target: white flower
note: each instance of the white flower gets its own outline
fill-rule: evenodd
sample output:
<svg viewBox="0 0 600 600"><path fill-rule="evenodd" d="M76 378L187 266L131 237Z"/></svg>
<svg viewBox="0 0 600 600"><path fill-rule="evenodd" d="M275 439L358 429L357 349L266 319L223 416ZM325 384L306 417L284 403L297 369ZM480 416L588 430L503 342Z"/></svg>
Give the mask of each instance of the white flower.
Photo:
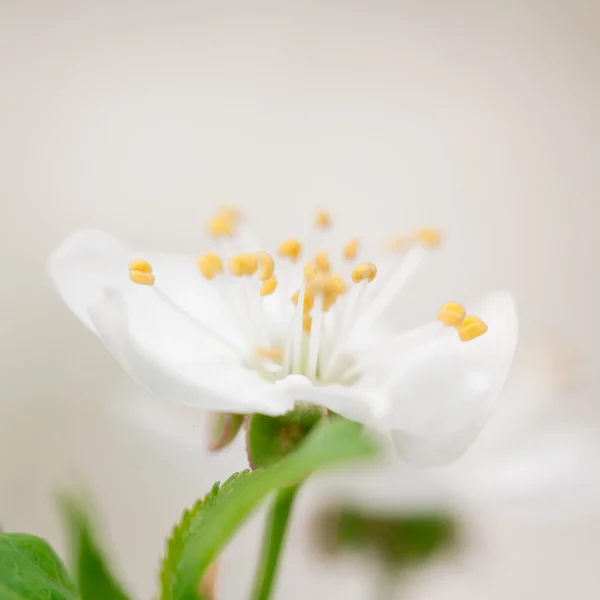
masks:
<svg viewBox="0 0 600 600"><path fill-rule="evenodd" d="M99 337L132 377L150 392L170 400L216 411L281 415L293 409L296 401L313 402L352 420L392 432L395 443L404 455L419 461L446 462L463 452L477 435L491 413L508 372L516 344L517 322L513 301L509 293L497 293L487 298L471 316L457 303L446 303L440 310L438 320L403 334L392 334L380 325L381 315L397 298L399 291L438 241L437 233L423 230L405 241L403 249L387 257L377 269L372 263L357 263L358 245L354 240L334 252L328 230L331 219L321 211L308 250L295 240L284 241L276 261L259 247L234 211L223 211L211 221L209 228L219 254L207 254L197 260L193 257L138 252L100 231L78 231L69 236L51 257L48 269L63 299L75 313ZM301 252L314 259L306 265L298 260Z"/></svg>

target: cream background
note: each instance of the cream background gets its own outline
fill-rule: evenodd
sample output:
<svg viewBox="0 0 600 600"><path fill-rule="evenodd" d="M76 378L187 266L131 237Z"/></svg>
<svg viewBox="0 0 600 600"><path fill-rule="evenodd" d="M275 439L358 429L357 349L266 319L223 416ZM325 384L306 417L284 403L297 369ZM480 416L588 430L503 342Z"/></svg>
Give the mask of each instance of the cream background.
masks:
<svg viewBox="0 0 600 600"><path fill-rule="evenodd" d="M516 293L525 336L551 335L574 349L586 368L589 403L576 406L582 417L594 414L598 290L598 50L599 6L597 2L391 2L81 2L0 0L0 315L0 522L5 529L34 531L59 543L60 531L50 493L74 476L85 480L96 494L123 572L142 597L150 597L160 541L180 508L242 463L239 451L209 461L202 449L200 416L157 403L134 388L97 342L62 306L44 273L45 257L71 229L84 225L104 228L140 247L197 252L202 249L202 222L213 206L224 201L240 204L255 222L258 233L273 242L294 233L315 207L330 207L344 231L382 241L386 234L430 223L448 230L447 246L420 275L395 316L402 324L426 319L443 298L471 299L488 289L505 286ZM364 580L348 567L325 568L302 559L303 545L291 544L280 598L330 597L332 593L359 598ZM148 406L173 423L179 443L115 417L115 406L132 409L132 403L144 412ZM239 598L251 571L252 527L229 552L237 577L226 582L226 598ZM562 571L544 563L544 576L572 583L580 598L594 598L584 579L592 574L591 562L574 558ZM524 598L551 598L556 586L543 595L537 577Z"/></svg>

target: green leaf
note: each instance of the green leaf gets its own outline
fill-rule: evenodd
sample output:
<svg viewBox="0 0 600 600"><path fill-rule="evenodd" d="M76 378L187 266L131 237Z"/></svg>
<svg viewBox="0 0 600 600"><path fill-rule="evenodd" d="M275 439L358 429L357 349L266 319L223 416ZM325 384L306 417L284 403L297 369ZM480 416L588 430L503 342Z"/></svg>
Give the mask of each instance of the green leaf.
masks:
<svg viewBox="0 0 600 600"><path fill-rule="evenodd" d="M75 600L79 598L77 594L75 585L72 581L63 563L48 543L42 539L29 534L7 533L0 533L0 600Z"/></svg>
<svg viewBox="0 0 600 600"><path fill-rule="evenodd" d="M420 513L399 513L395 515L386 515L372 514L368 511L355 508L332 508L319 518L317 531L323 548L333 553L346 549L370 556L377 556L386 562L401 566L429 559L432 555L454 543L456 539L456 521L451 513L435 511Z"/></svg>
<svg viewBox="0 0 600 600"><path fill-rule="evenodd" d="M177 567L181 558L185 545L190 538L194 536L201 526L206 514L209 514L221 490L225 495L227 487L239 477L249 471L245 471L231 476L222 487L219 483L215 483L209 493L203 498L197 501L191 508L184 510L180 521L175 525L169 538L166 543L166 551L162 563L160 572L161 600L171 600L173 596L173 589Z"/></svg>
<svg viewBox="0 0 600 600"><path fill-rule="evenodd" d="M269 468L243 472L233 475L222 485L216 484L208 495L183 515L182 521L175 528L167 544L167 554L164 560L161 574L162 590L162 600L194 600L198 598L196 591L197 583L239 527L272 491L298 483L320 468L328 467L346 461L365 459L376 455L378 447L374 440L366 436L359 425L336 418L333 422L320 424L293 453Z"/></svg>
<svg viewBox="0 0 600 600"><path fill-rule="evenodd" d="M128 600L128 597L111 573L94 536L89 518L79 502L72 498L63 496L60 503L69 533L74 572L76 577L78 589L82 600Z"/></svg>

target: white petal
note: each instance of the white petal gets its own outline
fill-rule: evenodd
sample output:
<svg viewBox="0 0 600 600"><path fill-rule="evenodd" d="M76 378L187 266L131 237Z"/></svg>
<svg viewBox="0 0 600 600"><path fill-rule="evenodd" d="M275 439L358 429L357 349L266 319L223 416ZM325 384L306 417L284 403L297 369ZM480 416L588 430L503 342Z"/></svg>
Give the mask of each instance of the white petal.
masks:
<svg viewBox="0 0 600 600"><path fill-rule="evenodd" d="M210 363L207 357L203 360L192 360L192 356L202 354L203 346L194 352L194 336L181 341L181 347L177 347L177 337L166 344L150 347L142 342L133 331L142 331L139 326L134 330L128 315L128 306L117 289L106 289L100 298L90 305L89 314L97 333L110 351L137 382L153 394L166 399L207 409L242 413L253 412L275 415L283 414L293 407L293 403L289 402L273 385L260 378L256 372L244 368L235 358L216 355ZM177 331L178 327L174 325L168 330ZM152 323L151 317L146 323L150 327ZM178 315L173 316L174 324Z"/></svg>
<svg viewBox="0 0 600 600"><path fill-rule="evenodd" d="M309 402L323 406L345 418L372 426L378 426L378 408L387 404L387 398L380 396L378 390L373 388L350 386L344 386L336 384L319 386L314 384L307 378L301 375L290 375L275 385L291 399L298 402Z"/></svg>
<svg viewBox="0 0 600 600"><path fill-rule="evenodd" d="M538 505L549 497L557 504L561 501L582 497L584 493L597 498L600 491L600 477L597 467L600 449L592 432L580 427L566 426L561 424L538 431L530 431L527 441L505 449L504 455L475 469L461 469L460 461L447 470L447 474L456 487L462 487L465 495L479 501L483 500L500 503L513 502L524 505L528 502Z"/></svg>
<svg viewBox="0 0 600 600"><path fill-rule="evenodd" d="M240 335L213 282L208 282L200 276L193 257L187 256L139 252L128 247L110 235L96 230L80 230L69 235L50 258L48 265L50 274L62 298L73 311L90 329L94 329L86 308L99 298L105 288L118 289L128 304L130 315L142 316L143 330L137 333L144 337L146 317L152 314L152 322L159 323L163 321L157 311L162 312L165 306L148 287L136 285L129 280L128 265L131 260L141 258L148 260L152 266L156 277L157 286L181 307L192 315L217 324L220 333L238 345L243 345ZM147 341L162 344L165 338L154 331ZM208 349L222 352L222 348L216 348L212 340L206 339ZM131 326L136 327L137 320L133 319ZM168 334L166 328L162 328L164 335Z"/></svg>
<svg viewBox="0 0 600 600"><path fill-rule="evenodd" d="M476 313L489 325L487 334L467 343L461 343L455 336L449 336L441 343L431 345L427 354L421 357L390 391L392 428L397 430L392 435L401 455L416 462L429 464L450 462L462 454L475 439L492 412L508 373L517 341L517 319L512 295L506 293L497 293L488 297Z"/></svg>
<svg viewBox="0 0 600 600"><path fill-rule="evenodd" d="M94 329L87 311L88 304L97 298L104 287L118 287L126 284L128 280L128 263L135 257L130 249L111 236L98 230L80 230L69 235L51 256L48 262L49 273L62 298L71 309L89 328Z"/></svg>

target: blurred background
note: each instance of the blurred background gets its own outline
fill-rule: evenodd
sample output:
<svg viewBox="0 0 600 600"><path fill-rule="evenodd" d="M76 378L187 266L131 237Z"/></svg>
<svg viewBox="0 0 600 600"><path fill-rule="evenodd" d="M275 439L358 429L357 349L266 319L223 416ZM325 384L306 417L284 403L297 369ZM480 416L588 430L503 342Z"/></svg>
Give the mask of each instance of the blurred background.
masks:
<svg viewBox="0 0 600 600"><path fill-rule="evenodd" d="M71 230L84 225L104 229L139 248L198 253L205 249L204 220L221 203L240 205L264 240L272 244L308 225L315 207L330 209L340 232L383 244L387 236L427 224L447 231L445 244L390 315L399 324L422 323L446 298L472 299L491 289L510 288L518 299L522 336L513 383L504 394L515 408L528 407L527 418L513 416L520 436L504 431L494 459L504 459L505 483L481 483L489 454L484 435L450 477L454 492L469 496L468 523L474 534L474 551L415 574L406 584L404 598L595 598L600 550L600 504L592 501L600 461L594 444L600 412L597 400L598 208L600 4L587 0L456 1L180 2L0 0L0 314L0 523L5 530L37 532L64 548L53 496L56 490L78 480L90 487L101 509L104 537L120 573L139 598L151 598L162 540L182 508L245 462L240 445L215 458L206 454L202 415L155 400L134 386L95 338L62 305L44 271L47 256ZM278 598L369 598L370 575L359 561L327 562L309 546L309 522L320 502L319 481L302 495L283 569ZM221 598L242 598L251 578L260 514L226 552ZM550 427L542 445L528 447L527 461L511 445L516 436L525 448L543 424Z"/></svg>

